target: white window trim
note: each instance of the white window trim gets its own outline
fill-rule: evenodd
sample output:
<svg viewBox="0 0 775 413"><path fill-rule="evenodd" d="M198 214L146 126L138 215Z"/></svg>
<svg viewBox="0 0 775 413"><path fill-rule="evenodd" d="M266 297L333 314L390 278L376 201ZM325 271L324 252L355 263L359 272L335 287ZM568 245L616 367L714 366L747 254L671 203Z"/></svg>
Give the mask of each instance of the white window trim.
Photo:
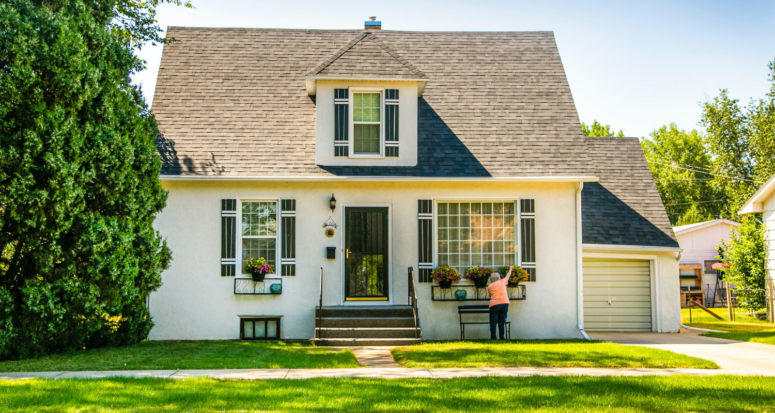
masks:
<svg viewBox="0 0 775 413"><path fill-rule="evenodd" d="M438 237L438 219L439 221L438 204L441 203L471 202L514 202L515 208L515 231L514 235L515 241L515 266L522 266L521 255L521 242L520 233L521 229L520 204L520 198L509 199L499 198L480 198L441 198L433 199L433 219L432 223L433 239L433 268L439 266ZM468 282L464 274L461 274L461 282ZM526 281L522 283L536 283L537 281Z"/></svg>
<svg viewBox="0 0 775 413"><path fill-rule="evenodd" d="M349 149L349 158L359 159L366 159L385 158L384 116L385 98L385 87L369 87L367 88L349 88L349 103L348 107L349 115L349 137L348 141ZM354 147L354 142L355 138L354 133L354 127L355 123L353 114L354 112L354 100L353 95L356 93L380 93L380 122L363 123L366 124L380 124L380 154L355 154Z"/></svg>
<svg viewBox="0 0 775 413"><path fill-rule="evenodd" d="M281 272L281 259L280 254L281 250L281 235L282 231L281 224L281 199L260 199L246 198L244 199L238 199L237 205L236 240L236 251L235 256L237 260L236 264L239 268L234 275L239 276L248 275L243 272L243 258L242 254L243 246L242 242L243 238L242 231L242 206L244 202L274 202L276 205L275 218L276 216L276 234L274 238L276 239L275 250L275 271L273 275L280 276ZM273 239L269 236L246 236L245 239Z"/></svg>

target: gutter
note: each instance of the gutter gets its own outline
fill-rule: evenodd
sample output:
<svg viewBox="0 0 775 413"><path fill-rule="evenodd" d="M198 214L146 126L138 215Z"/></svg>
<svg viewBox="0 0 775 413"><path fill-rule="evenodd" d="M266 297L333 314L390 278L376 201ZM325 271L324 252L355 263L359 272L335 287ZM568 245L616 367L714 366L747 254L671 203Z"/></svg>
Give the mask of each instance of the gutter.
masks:
<svg viewBox="0 0 775 413"><path fill-rule="evenodd" d="M581 194L584 184L581 180L578 184L578 189L576 192L576 234L577 282L577 314L578 328L582 336L589 341L590 339L584 329L583 310L583 271L582 248L582 235Z"/></svg>
<svg viewBox="0 0 775 413"><path fill-rule="evenodd" d="M681 252L684 250L679 247L662 247L646 246L630 245L596 244L583 244L583 248L585 251L596 250L606 250L629 251L659 252Z"/></svg>
<svg viewBox="0 0 775 413"><path fill-rule="evenodd" d="M234 181L277 182L363 182L367 181L412 182L598 182L600 178L592 176L546 176L524 177L417 177L395 176L271 176L235 176L213 175L160 175L159 180L164 181Z"/></svg>

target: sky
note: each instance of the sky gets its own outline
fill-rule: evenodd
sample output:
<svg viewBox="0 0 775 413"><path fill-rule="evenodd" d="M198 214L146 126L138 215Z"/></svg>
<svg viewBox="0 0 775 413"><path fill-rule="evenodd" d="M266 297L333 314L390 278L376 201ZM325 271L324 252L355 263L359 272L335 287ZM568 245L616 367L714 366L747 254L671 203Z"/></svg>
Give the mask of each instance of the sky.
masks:
<svg viewBox="0 0 775 413"><path fill-rule="evenodd" d="M775 59L775 1L722 1L702 0L660 1L572 1L550 0L534 1L448 0L444 1L402 0L375 3L366 1L192 0L195 10L163 4L156 15L162 28L169 26L313 29L361 29L369 16L376 16L385 30L436 31L553 31L581 122L597 120L628 136L643 137L662 126L674 123L682 130L700 129L701 103L711 100L723 89L729 89L730 96L746 103L752 98L762 98L769 88L767 63ZM147 62L147 69L133 76L133 81L141 86L147 101L151 105L163 47L147 45L137 53Z"/></svg>

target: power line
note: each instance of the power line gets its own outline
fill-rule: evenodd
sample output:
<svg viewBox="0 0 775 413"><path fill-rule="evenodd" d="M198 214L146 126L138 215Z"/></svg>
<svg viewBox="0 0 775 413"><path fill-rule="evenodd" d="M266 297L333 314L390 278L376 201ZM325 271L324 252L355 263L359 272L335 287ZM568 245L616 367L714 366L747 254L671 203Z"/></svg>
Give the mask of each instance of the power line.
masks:
<svg viewBox="0 0 775 413"><path fill-rule="evenodd" d="M683 203L679 203L664 205L667 206L671 206L686 205L690 205L702 203L710 203L723 202L727 202L727 200L711 200L707 201L698 201Z"/></svg>
<svg viewBox="0 0 775 413"><path fill-rule="evenodd" d="M692 172L704 174L714 176L727 178L735 180L744 181L750 182L755 184L756 181L749 179L737 177L726 175L717 174L695 169L683 167L678 166L676 162L670 163L655 161L650 161L653 163L669 166L674 167L672 168L680 169Z"/></svg>

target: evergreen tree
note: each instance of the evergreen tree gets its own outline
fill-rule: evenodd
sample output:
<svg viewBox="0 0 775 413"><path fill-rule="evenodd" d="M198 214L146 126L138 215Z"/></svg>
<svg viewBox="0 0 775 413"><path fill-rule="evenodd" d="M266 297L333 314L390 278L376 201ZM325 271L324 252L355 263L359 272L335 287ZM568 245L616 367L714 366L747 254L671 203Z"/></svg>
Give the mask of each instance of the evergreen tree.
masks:
<svg viewBox="0 0 775 413"><path fill-rule="evenodd" d="M96 346L130 344L146 338L152 324L145 300L161 284L160 273L169 266L172 254L152 224L156 214L165 206L166 194L159 182L160 163L154 142L159 132L138 88L130 84L130 74L143 69L144 64L132 51L147 41L162 42L154 11L161 1L52 0L48 1L8 0L0 3L0 358L18 358Z"/></svg>
<svg viewBox="0 0 775 413"><path fill-rule="evenodd" d="M756 311L766 307L763 290L765 286L765 262L767 243L764 236L765 232L764 226L751 217L743 217L737 230L731 230L729 243L722 241L719 247L719 260L731 267L724 271L725 280L736 286L736 294L741 307L749 311Z"/></svg>

